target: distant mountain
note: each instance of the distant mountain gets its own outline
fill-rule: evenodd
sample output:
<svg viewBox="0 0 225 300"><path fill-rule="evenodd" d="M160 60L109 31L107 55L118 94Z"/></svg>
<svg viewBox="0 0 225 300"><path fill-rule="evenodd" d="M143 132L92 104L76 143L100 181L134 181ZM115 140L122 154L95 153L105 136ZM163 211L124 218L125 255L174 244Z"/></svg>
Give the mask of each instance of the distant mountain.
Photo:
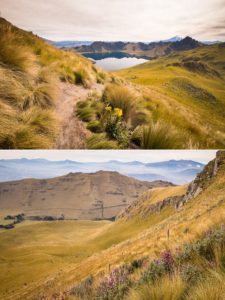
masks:
<svg viewBox="0 0 225 300"><path fill-rule="evenodd" d="M51 178L64 175L70 172L80 172L85 173L96 172L100 170L109 171L116 171L134 178L151 181L154 180L165 180L180 184L191 181L195 176L195 175L201 171L204 165L195 161L187 160L175 160L153 163L143 163L138 161L124 162L113 160L106 162L88 162L86 163L68 160L60 161L51 161L43 159L31 159L21 158L23 159L0 160L0 181L6 181L17 180L25 178L35 178L40 179L47 178Z"/></svg>
<svg viewBox="0 0 225 300"><path fill-rule="evenodd" d="M179 36L175 36L169 39L163 40L161 41L165 42L175 42L183 40L181 39L183 38Z"/></svg>
<svg viewBox="0 0 225 300"><path fill-rule="evenodd" d="M160 181L151 182L141 181L122 175L117 172L99 171L95 173L70 173L64 176L47 179L27 179L16 181L0 183L0 207L1 211L8 210L18 211L27 215L25 216L53 216L58 217L63 214L65 218L82 219L111 218L115 216L125 207L130 204L142 194L146 190L158 187L172 186L171 183Z"/></svg>
<svg viewBox="0 0 225 300"><path fill-rule="evenodd" d="M89 45L93 43L92 41L47 41L51 44L59 48L68 48L81 46L85 45Z"/></svg>
<svg viewBox="0 0 225 300"><path fill-rule="evenodd" d="M127 53L131 55L144 56L151 58L159 57L165 55L167 55L175 51L180 51L194 49L203 45L202 43L195 40L190 37L185 37L183 40L179 37L174 37L168 40L156 42L147 43L139 42L120 42L122 41L114 42L108 42L98 41L94 42L89 45L85 45L74 47L75 50L82 53L101 53L118 52L122 52Z"/></svg>

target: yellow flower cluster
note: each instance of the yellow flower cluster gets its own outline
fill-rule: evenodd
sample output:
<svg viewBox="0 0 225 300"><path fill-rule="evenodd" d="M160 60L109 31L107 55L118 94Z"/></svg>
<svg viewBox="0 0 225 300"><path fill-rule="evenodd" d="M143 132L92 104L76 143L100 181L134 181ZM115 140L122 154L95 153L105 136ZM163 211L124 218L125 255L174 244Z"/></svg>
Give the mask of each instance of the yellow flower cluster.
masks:
<svg viewBox="0 0 225 300"><path fill-rule="evenodd" d="M113 108L110 106L106 106L105 109L107 112L111 112L115 115L120 118L121 117L123 116L123 112L122 109L118 108L111 109Z"/></svg>
<svg viewBox="0 0 225 300"><path fill-rule="evenodd" d="M122 109L118 108L116 108L115 107L114 112L117 117L122 117L123 113Z"/></svg>

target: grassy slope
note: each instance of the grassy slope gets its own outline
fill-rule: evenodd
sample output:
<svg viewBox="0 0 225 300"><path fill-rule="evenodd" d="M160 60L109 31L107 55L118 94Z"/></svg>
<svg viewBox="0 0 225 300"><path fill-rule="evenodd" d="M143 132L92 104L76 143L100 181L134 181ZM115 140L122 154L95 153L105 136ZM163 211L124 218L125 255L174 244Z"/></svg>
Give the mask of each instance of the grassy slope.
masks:
<svg viewBox="0 0 225 300"><path fill-rule="evenodd" d="M73 52L60 50L48 44L42 39L30 33L17 28L0 17L0 116L1 120L0 137L0 148L8 149L15 148L29 149L36 148L52 148L56 139L58 131L58 121L54 111L55 102L58 101L59 89L59 81L65 81L74 84L79 84L87 87L97 81L103 81L98 71L91 62L80 55Z"/></svg>
<svg viewBox="0 0 225 300"><path fill-rule="evenodd" d="M97 275L104 271L108 272L109 265L114 266L145 255L156 256L166 247L174 248L184 242L193 240L209 227L225 219L224 187L225 181L225 171L224 166L204 192L184 206L181 210L177 211L171 207L163 209L160 213L152 214L143 219L139 217L139 212L128 221L120 220L114 223L104 222L72 222L68 221L47 223L21 223L16 229L0 232L0 240L3 251L1 251L1 268L8 271L7 278L4 271L1 275L1 292L8 292L2 299L9 299L13 294L13 299L20 299L23 293L23 299L32 299L32 295L40 293L40 285L44 294L51 295L54 291L66 290L85 277L90 274ZM164 188L163 192L165 197L171 195L171 188ZM170 229L170 239L167 238L167 229ZM32 266L32 275L29 271ZM178 194L182 193L178 188Z"/></svg>
<svg viewBox="0 0 225 300"><path fill-rule="evenodd" d="M28 293L36 287L45 283L47 278L55 278L64 269L73 264L80 262L94 252L99 250L98 245L93 245L93 248L86 247L89 241L93 239L95 235L100 234L103 227L109 226L108 221L96 222L86 221L44 222L28 222L28 221L17 226L15 230L7 231L0 231L1 251L0 263L1 269L0 280L1 284L0 295L1 299L7 298L13 295L13 299L21 299L21 293Z"/></svg>
<svg viewBox="0 0 225 300"><path fill-rule="evenodd" d="M150 111L153 119L171 123L177 127L179 131L189 136L193 135L189 146L214 148L219 147L224 147L225 143L224 123L225 121L224 109L225 105L225 79L224 64L225 58L224 45L219 45L207 46L192 50L170 55L132 68L116 72L116 74L133 83L138 84L139 88L149 97L144 104ZM185 62L192 63L185 66Z"/></svg>

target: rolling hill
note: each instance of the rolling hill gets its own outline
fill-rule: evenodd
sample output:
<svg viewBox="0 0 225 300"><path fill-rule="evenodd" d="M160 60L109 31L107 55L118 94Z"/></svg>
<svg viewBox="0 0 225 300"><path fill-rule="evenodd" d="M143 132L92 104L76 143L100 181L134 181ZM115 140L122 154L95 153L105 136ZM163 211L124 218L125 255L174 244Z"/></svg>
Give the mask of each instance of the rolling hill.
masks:
<svg viewBox="0 0 225 300"><path fill-rule="evenodd" d="M182 258L189 257L185 267L190 265L194 268L187 271L204 270L204 280L196 275L200 282L200 287L197 282L192 282L190 286L184 277L180 278L178 272L174 278L171 272L169 284L176 292L181 283L191 294L185 292L185 300L198 299L203 300L205 295L201 287L210 294L218 295L218 299L222 299L224 286L223 275L223 270L218 264L222 262L223 252L217 253L216 260L210 261L214 257L206 245L214 246L219 251L219 243L224 241L224 229L223 225L225 218L224 185L225 181L225 151L219 151L215 159L210 162L191 184L185 186L157 188L146 192L142 195L118 217L115 222L103 221L70 221L66 220L46 222L26 221L17 225L13 230L0 230L1 255L0 294L2 299L32 299L40 297L50 299L54 297L70 299L95 299L96 293L100 293L101 297L105 297L110 289L97 289L107 283L107 278L117 278L117 272L122 275L120 267L124 270L130 270L128 274L129 284L121 294L119 299L140 299L146 288L147 282L156 293L163 292L161 281L143 281L143 277L153 273L154 259L160 264L163 253L173 253L174 260L179 252ZM192 257L188 249L195 249L200 257L197 262L197 256ZM114 292L118 293L118 287L116 282ZM76 296L84 290L85 296ZM222 230L213 232L216 226ZM202 297L196 298L197 293L201 293ZM160 276L167 278L166 272ZM148 289L146 298L150 295ZM153 274L158 274L156 269ZM135 289L137 283L139 288ZM214 290L213 286L219 289ZM132 264L133 269L129 269Z"/></svg>
<svg viewBox="0 0 225 300"><path fill-rule="evenodd" d="M0 183L0 208L2 212L13 210L26 215L26 217L35 216L46 216L59 217L63 215L65 219L107 219L115 217L121 209L125 207L135 200L142 193L149 188L172 185L171 183L160 181L146 182L142 182L115 172L98 171L100 172L87 174L81 173L70 173L64 176L51 179L44 179L40 180L30 179L26 179L19 181L8 182Z"/></svg>
<svg viewBox="0 0 225 300"><path fill-rule="evenodd" d="M142 116L142 122L145 126L148 119L152 119L175 129L177 130L176 136L183 132L183 137L178 137L182 141L179 147L185 146L185 141L189 140L189 147L186 143L186 147L203 148L224 148L225 139L224 132L225 117L224 113L225 101L225 92L224 85L225 79L224 64L225 58L224 54L225 44L222 43L217 45L203 46L197 48L193 50L177 52L128 69L119 71L115 74L135 85L145 96L145 99L139 101L139 112Z"/></svg>

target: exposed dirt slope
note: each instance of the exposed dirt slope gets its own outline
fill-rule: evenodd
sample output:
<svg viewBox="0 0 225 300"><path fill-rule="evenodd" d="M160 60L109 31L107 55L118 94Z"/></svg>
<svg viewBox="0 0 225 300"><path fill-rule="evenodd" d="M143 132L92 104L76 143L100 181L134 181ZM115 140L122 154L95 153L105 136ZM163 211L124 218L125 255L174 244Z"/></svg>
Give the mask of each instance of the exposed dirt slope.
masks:
<svg viewBox="0 0 225 300"><path fill-rule="evenodd" d="M71 173L65 176L58 177L51 179L42 180L28 179L18 181L2 183L0 185L0 206L2 210L19 210L27 215L37 215L60 216L64 214L66 218L90 219L101 218L109 218L117 215L119 211L135 200L146 190L153 187L166 186L171 184L162 181L148 182L143 182L120 174L115 172L98 171L100 172L87 174L81 173Z"/></svg>

